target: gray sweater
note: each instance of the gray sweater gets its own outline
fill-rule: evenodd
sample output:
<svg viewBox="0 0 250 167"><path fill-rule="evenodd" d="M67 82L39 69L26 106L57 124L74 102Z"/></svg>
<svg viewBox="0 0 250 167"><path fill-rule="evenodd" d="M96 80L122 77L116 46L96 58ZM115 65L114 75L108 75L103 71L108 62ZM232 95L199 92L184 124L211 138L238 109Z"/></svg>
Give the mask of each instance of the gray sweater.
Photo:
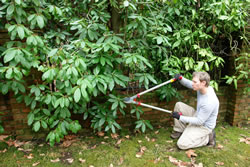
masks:
<svg viewBox="0 0 250 167"><path fill-rule="evenodd" d="M198 90L197 93L197 105L196 112L194 116L195 117L181 116L180 117L180 121L184 122L185 123L189 123L195 125L201 125L206 127L210 129L214 129L216 125L216 121L218 113L219 107L219 101L215 93L214 89L210 86L209 86L207 91L206 94L201 94ZM180 81L181 84L186 87L192 89L192 81L189 80L183 77Z"/></svg>

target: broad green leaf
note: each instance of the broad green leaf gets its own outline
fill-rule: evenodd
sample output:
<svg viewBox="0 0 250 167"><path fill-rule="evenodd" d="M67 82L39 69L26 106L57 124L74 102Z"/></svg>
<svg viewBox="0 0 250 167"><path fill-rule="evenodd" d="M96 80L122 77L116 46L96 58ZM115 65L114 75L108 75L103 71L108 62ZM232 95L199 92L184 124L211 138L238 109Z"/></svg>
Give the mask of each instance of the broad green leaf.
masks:
<svg viewBox="0 0 250 167"><path fill-rule="evenodd" d="M47 129L48 126L46 122L42 120L41 123L43 128L46 129Z"/></svg>
<svg viewBox="0 0 250 167"><path fill-rule="evenodd" d="M8 32L11 32L15 27L16 29L16 25L12 25L8 27Z"/></svg>
<svg viewBox="0 0 250 167"><path fill-rule="evenodd" d="M113 80L109 82L109 90L112 91L114 87L115 84Z"/></svg>
<svg viewBox="0 0 250 167"><path fill-rule="evenodd" d="M35 132L37 132L40 128L40 121L37 121L33 126Z"/></svg>
<svg viewBox="0 0 250 167"><path fill-rule="evenodd" d="M45 80L49 78L51 73L51 70L46 71L42 76L42 79Z"/></svg>
<svg viewBox="0 0 250 167"><path fill-rule="evenodd" d="M163 38L161 37L157 37L157 43L158 45L162 43L163 42Z"/></svg>
<svg viewBox="0 0 250 167"><path fill-rule="evenodd" d="M26 90L23 84L19 83L17 85L19 89L22 93L25 93Z"/></svg>
<svg viewBox="0 0 250 167"><path fill-rule="evenodd" d="M42 29L44 26L44 20L42 16L38 15L36 18L37 23L40 28Z"/></svg>
<svg viewBox="0 0 250 167"><path fill-rule="evenodd" d="M94 32L90 30L88 30L88 35L91 40L94 40L95 38Z"/></svg>
<svg viewBox="0 0 250 167"><path fill-rule="evenodd" d="M173 45L172 48L178 47L180 45L181 41L180 40L176 41Z"/></svg>
<svg viewBox="0 0 250 167"><path fill-rule="evenodd" d="M28 125L31 125L33 123L34 119L34 114L33 113L29 113L28 116Z"/></svg>
<svg viewBox="0 0 250 167"><path fill-rule="evenodd" d="M142 122L140 120L139 124L138 122L135 128L138 129L142 126Z"/></svg>
<svg viewBox="0 0 250 167"><path fill-rule="evenodd" d="M64 98L62 98L64 97L60 98L59 103L60 103L60 107L63 108L64 106Z"/></svg>
<svg viewBox="0 0 250 167"><path fill-rule="evenodd" d="M111 126L112 133L116 133L116 131L114 125Z"/></svg>
<svg viewBox="0 0 250 167"><path fill-rule="evenodd" d="M105 118L101 118L99 122L99 127L101 127L105 122Z"/></svg>
<svg viewBox="0 0 250 167"><path fill-rule="evenodd" d="M147 127L148 127L152 130L153 130L153 126L151 125L149 121L146 121L145 123Z"/></svg>
<svg viewBox="0 0 250 167"><path fill-rule="evenodd" d="M87 92L86 89L81 89L81 91L82 95L87 102L90 100Z"/></svg>
<svg viewBox="0 0 250 167"><path fill-rule="evenodd" d="M94 70L94 74L97 75L98 75L100 71L100 67L98 65Z"/></svg>
<svg viewBox="0 0 250 167"><path fill-rule="evenodd" d="M86 120L88 117L88 112L85 112L84 114L84 118L82 119Z"/></svg>
<svg viewBox="0 0 250 167"><path fill-rule="evenodd" d="M116 102L112 104L111 110L117 109L118 104L117 100Z"/></svg>
<svg viewBox="0 0 250 167"><path fill-rule="evenodd" d="M143 123L141 128L143 133L144 133L146 129L146 125Z"/></svg>
<svg viewBox="0 0 250 167"><path fill-rule="evenodd" d="M113 123L115 126L116 127L119 129L121 129L121 127L118 123L115 122Z"/></svg>
<svg viewBox="0 0 250 167"><path fill-rule="evenodd" d="M56 136L54 132L51 132L51 134L49 138L50 144L52 146L53 146L55 142L55 137L56 139L55 135Z"/></svg>
<svg viewBox="0 0 250 167"><path fill-rule="evenodd" d="M170 32L172 32L172 28L168 25L165 26L167 26L167 30Z"/></svg>
<svg viewBox="0 0 250 167"><path fill-rule="evenodd" d="M79 88L77 88L74 93L74 99L76 103L79 102L79 101L81 97L81 92Z"/></svg>
<svg viewBox="0 0 250 167"><path fill-rule="evenodd" d="M0 124L0 134L3 133L4 133L4 129Z"/></svg>
<svg viewBox="0 0 250 167"><path fill-rule="evenodd" d="M174 9L176 14L177 14L179 17L180 13L179 9L176 8Z"/></svg>
<svg viewBox="0 0 250 167"><path fill-rule="evenodd" d="M220 21L221 20L225 20L229 18L228 16L222 15L223 16L219 16Z"/></svg>
<svg viewBox="0 0 250 167"><path fill-rule="evenodd" d="M7 15L12 15L12 14L14 11L14 4L11 4L7 9Z"/></svg>
<svg viewBox="0 0 250 167"><path fill-rule="evenodd" d="M237 88L237 81L238 83L237 79L235 79L233 80L234 84L236 90Z"/></svg>
<svg viewBox="0 0 250 167"><path fill-rule="evenodd" d="M15 1L19 6L21 4L21 0L15 0Z"/></svg>
<svg viewBox="0 0 250 167"><path fill-rule="evenodd" d="M4 63L6 63L12 60L15 56L17 52L15 51L17 50L13 50L11 51L6 53L4 57Z"/></svg>
<svg viewBox="0 0 250 167"><path fill-rule="evenodd" d="M52 57L53 56L57 53L58 49L56 48L54 49L53 49L48 53L48 57Z"/></svg>
<svg viewBox="0 0 250 167"><path fill-rule="evenodd" d="M48 109L44 109L42 110L45 115L50 116L50 111Z"/></svg>

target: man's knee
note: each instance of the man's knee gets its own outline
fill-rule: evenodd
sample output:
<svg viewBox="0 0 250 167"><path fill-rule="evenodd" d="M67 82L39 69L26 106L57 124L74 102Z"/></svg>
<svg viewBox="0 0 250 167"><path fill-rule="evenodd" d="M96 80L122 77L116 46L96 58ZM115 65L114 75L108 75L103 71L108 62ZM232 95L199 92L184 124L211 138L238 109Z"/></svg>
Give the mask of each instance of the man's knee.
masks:
<svg viewBox="0 0 250 167"><path fill-rule="evenodd" d="M182 142L179 140L178 139L177 145L179 149L184 150L191 148L190 147L190 145L188 143Z"/></svg>
<svg viewBox="0 0 250 167"><path fill-rule="evenodd" d="M181 107L184 103L180 102L177 102L175 105L174 109L177 110L175 109L180 109Z"/></svg>

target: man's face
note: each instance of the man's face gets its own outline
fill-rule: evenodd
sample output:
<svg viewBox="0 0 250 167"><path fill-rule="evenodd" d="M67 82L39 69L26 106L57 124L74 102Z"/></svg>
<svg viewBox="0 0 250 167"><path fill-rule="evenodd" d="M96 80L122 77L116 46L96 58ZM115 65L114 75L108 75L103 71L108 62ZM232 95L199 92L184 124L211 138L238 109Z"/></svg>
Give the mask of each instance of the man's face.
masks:
<svg viewBox="0 0 250 167"><path fill-rule="evenodd" d="M194 77L193 76L192 83L193 90L198 91L204 88L206 83L207 82L203 81L201 82L198 77Z"/></svg>

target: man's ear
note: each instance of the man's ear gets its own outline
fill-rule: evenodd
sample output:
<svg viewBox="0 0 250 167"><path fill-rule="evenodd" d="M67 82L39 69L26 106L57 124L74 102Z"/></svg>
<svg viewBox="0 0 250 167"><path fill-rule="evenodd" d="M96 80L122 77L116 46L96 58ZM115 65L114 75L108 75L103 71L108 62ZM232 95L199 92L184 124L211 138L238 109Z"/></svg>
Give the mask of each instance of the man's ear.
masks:
<svg viewBox="0 0 250 167"><path fill-rule="evenodd" d="M201 81L202 85L205 86L206 86L206 81Z"/></svg>

